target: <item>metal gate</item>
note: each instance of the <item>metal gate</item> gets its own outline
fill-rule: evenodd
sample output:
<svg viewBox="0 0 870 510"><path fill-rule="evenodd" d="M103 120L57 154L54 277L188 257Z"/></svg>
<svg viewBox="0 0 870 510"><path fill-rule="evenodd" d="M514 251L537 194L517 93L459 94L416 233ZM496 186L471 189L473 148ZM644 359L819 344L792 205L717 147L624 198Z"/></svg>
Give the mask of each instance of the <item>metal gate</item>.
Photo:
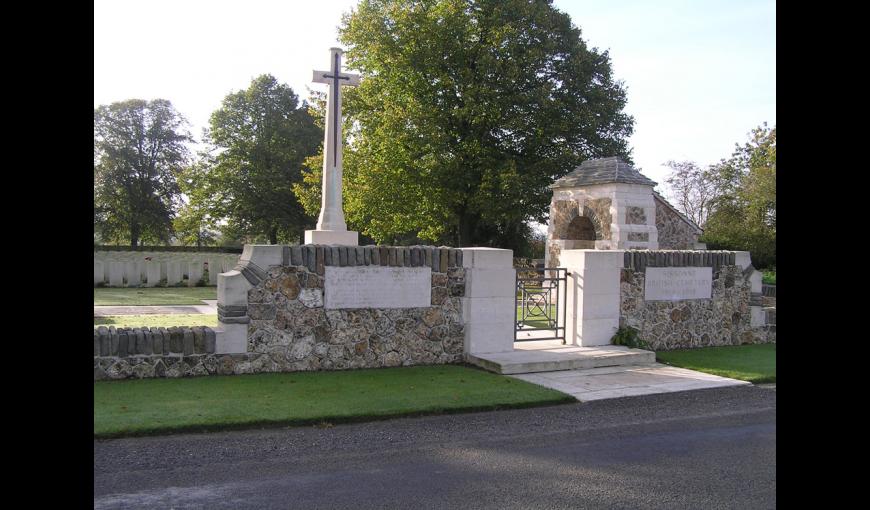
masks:
<svg viewBox="0 0 870 510"><path fill-rule="evenodd" d="M565 345L565 299L567 276L567 268L544 268L540 269L516 268L516 283L515 306L517 314L515 332L515 341L527 341L559 339Z"/></svg>

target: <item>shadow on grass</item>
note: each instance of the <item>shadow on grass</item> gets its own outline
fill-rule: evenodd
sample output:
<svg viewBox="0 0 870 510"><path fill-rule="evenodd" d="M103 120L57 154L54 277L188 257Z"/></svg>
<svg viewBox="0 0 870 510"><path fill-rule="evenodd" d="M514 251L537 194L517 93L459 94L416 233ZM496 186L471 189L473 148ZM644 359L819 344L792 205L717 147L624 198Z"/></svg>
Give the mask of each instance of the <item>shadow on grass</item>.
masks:
<svg viewBox="0 0 870 510"><path fill-rule="evenodd" d="M210 376L176 379L134 379L95 382L95 425L94 438L98 440L187 433L203 433L236 430L311 426L330 427L334 425L426 416L526 408L576 403L572 396L534 384L494 374L467 364L331 371ZM295 402L281 410L271 407L276 398L292 397ZM225 416L214 405L228 405L232 412ZM468 402L454 402L458 391ZM123 413L135 413L119 420L119 405ZM185 403L202 407L203 415ZM140 409L126 411L132 401ZM500 390L503 383L510 383L510 389ZM409 396L408 390L421 392ZM175 423L159 423L167 419Z"/></svg>
<svg viewBox="0 0 870 510"><path fill-rule="evenodd" d="M94 439L99 440L191 433L208 433L257 429L272 429L276 428L314 426L325 428L329 428L335 425L382 421L399 418L409 418L439 415L465 414L469 413L515 409L521 409L578 403L577 399L569 395L554 399L512 404L500 404L447 408L437 408L405 412L377 414L339 415L300 419L255 420L225 424L187 425L146 428L130 431L94 433Z"/></svg>

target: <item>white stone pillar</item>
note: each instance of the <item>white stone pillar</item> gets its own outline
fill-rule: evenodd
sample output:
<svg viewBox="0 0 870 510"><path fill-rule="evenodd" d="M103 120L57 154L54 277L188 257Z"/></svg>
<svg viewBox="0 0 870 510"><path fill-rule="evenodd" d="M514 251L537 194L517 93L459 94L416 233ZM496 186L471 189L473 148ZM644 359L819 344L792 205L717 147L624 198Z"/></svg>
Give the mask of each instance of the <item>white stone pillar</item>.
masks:
<svg viewBox="0 0 870 510"><path fill-rule="evenodd" d="M566 298L566 341L571 344L585 346L609 345L613 336L619 327L620 307L620 271L623 266L624 251L620 250L566 250L562 252L560 259L562 266L566 267L568 275Z"/></svg>
<svg viewBox="0 0 870 510"><path fill-rule="evenodd" d="M465 328L464 353L469 354L508 352L513 350L516 317L515 296L516 273L513 264L512 250L488 248L462 248L462 262L465 269L466 287L465 296L461 298Z"/></svg>

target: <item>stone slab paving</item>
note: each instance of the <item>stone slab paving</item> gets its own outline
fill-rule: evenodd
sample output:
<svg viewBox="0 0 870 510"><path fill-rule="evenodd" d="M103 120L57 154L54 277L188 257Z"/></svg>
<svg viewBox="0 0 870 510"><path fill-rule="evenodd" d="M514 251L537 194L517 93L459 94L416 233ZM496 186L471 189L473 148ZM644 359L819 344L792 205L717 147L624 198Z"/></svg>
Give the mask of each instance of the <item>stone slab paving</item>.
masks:
<svg viewBox="0 0 870 510"><path fill-rule="evenodd" d="M491 371L505 375L538 372L549 372L558 370L589 369L609 366L630 365L655 362L654 352L613 345L590 347L582 347L574 345L562 345L560 340L546 341L518 342L514 344L514 350L509 352L468 354L467 361Z"/></svg>
<svg viewBox="0 0 870 510"><path fill-rule="evenodd" d="M623 397L742 385L749 385L749 382L737 380L670 366L658 363L645 363L634 365L553 371L510 375L512 377L570 394L582 402Z"/></svg>
<svg viewBox="0 0 870 510"><path fill-rule="evenodd" d="M216 306L205 305L174 305L152 306L94 306L94 316L99 317L121 315L140 315L155 314L159 315L180 314L216 314L217 310Z"/></svg>

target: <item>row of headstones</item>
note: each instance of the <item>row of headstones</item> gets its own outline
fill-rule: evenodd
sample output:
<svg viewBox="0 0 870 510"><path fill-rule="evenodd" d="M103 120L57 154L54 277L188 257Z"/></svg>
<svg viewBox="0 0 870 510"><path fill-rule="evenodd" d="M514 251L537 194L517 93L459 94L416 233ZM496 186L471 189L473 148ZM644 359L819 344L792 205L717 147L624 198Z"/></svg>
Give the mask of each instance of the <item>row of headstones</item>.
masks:
<svg viewBox="0 0 870 510"><path fill-rule="evenodd" d="M191 252L157 252L113 251L94 251L94 260L103 262L105 264L112 262L143 262L147 261L162 262L178 262L185 265L191 262L207 262L212 263L217 262L234 266L238 260L241 254L225 253Z"/></svg>
<svg viewBox="0 0 870 510"><path fill-rule="evenodd" d="M205 269L208 269L208 284L217 285L217 274L233 269L238 262L239 254L172 252L134 252L94 251L94 285L108 284L110 286L137 286L141 285L154 286L161 280L166 280L167 285L175 285L183 280L184 276L188 276L188 286L195 286L202 277Z"/></svg>
<svg viewBox="0 0 870 510"><path fill-rule="evenodd" d="M184 277L188 278L187 286L193 287L202 279L206 269L208 270L208 285L217 285L218 274L232 269L236 264L225 261L195 262L182 263L178 262L140 261L132 262L106 262L94 260L94 286L107 283L111 287L138 287L142 285L149 287L157 286L164 278L167 286L173 286L183 281Z"/></svg>

